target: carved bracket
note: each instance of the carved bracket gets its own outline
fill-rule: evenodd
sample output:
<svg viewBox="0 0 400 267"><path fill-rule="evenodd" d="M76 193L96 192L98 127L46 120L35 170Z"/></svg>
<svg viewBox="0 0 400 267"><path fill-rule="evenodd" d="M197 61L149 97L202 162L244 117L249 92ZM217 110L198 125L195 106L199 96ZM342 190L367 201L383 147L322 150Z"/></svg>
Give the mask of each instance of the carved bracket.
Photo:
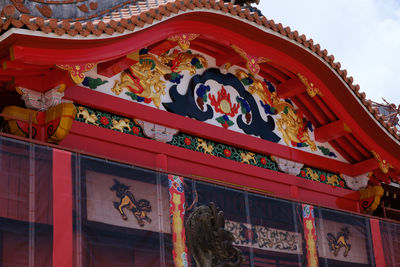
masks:
<svg viewBox="0 0 400 267"><path fill-rule="evenodd" d="M393 169L393 166L384 159L382 159L380 155L376 152L373 149L371 152L375 158L378 162L379 166L379 168L383 174L387 174L392 167Z"/></svg>
<svg viewBox="0 0 400 267"><path fill-rule="evenodd" d="M359 190L365 189L367 187L369 179L369 173L366 173L355 177L353 177L343 174L341 174L341 177L345 180L346 184L350 189L358 191Z"/></svg>
<svg viewBox="0 0 400 267"><path fill-rule="evenodd" d="M380 186L375 186L365 189L361 190L360 193L360 197L361 205L363 212L363 213L372 214L380 204L381 198L383 196L384 192L383 188Z"/></svg>
<svg viewBox="0 0 400 267"><path fill-rule="evenodd" d="M140 120L136 120L137 123L142 127L144 135L152 139L165 143L170 142L175 134L178 133L178 130L155 124Z"/></svg>
<svg viewBox="0 0 400 267"><path fill-rule="evenodd" d="M84 73L89 71L95 67L96 65L96 63L87 63L85 64L57 64L56 66L61 69L64 70L68 71L69 74L74 83L77 84L81 83L84 79L85 77Z"/></svg>
<svg viewBox="0 0 400 267"><path fill-rule="evenodd" d="M7 121L7 131L12 134L17 136L26 137L30 136L34 139L54 143L59 143L69 132L76 114L76 107L71 103L62 103L45 111L37 111L14 106L5 107L2 113L7 116L6 123Z"/></svg>
<svg viewBox="0 0 400 267"><path fill-rule="evenodd" d="M278 168L282 171L289 174L294 175L296 176L300 174L301 169L304 165L304 164L288 160L274 156L273 158L276 163L278 164Z"/></svg>
<svg viewBox="0 0 400 267"><path fill-rule="evenodd" d="M305 76L300 73L297 74L297 75L301 81L306 87L306 90L308 94L311 98L315 97L316 95L323 96L322 92L316 87L314 85L311 81L310 83L309 81Z"/></svg>
<svg viewBox="0 0 400 267"><path fill-rule="evenodd" d="M21 95L21 99L25 102L25 106L30 109L38 110L39 111L43 111L47 110L52 107L56 106L62 102L62 97L64 96L65 84L61 84L56 87L44 93L20 87L16 87L16 91Z"/></svg>

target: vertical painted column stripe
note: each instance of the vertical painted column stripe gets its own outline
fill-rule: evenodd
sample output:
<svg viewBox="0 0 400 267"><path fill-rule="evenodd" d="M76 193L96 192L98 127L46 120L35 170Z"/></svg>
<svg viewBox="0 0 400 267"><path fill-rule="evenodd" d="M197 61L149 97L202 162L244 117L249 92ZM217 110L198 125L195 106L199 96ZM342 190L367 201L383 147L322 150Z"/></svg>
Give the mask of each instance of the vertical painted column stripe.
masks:
<svg viewBox="0 0 400 267"><path fill-rule="evenodd" d="M315 267L319 266L318 262L317 241L315 222L314 209L314 207L310 205L302 204L303 216L303 221L304 233L306 242L307 256L307 266L310 267Z"/></svg>
<svg viewBox="0 0 400 267"><path fill-rule="evenodd" d="M73 236L72 213L72 202L73 204L72 188L71 153L55 149L53 151L53 267L72 267Z"/></svg>
<svg viewBox="0 0 400 267"><path fill-rule="evenodd" d="M172 218L173 247L173 258L175 267L188 267L187 252L187 248L185 242L185 230L184 226L185 204L185 197L184 190L183 177L168 175L169 183L170 207L170 215Z"/></svg>
<svg viewBox="0 0 400 267"><path fill-rule="evenodd" d="M372 239L374 251L376 267L384 267L386 266L382 242L379 220L371 218L370 221Z"/></svg>

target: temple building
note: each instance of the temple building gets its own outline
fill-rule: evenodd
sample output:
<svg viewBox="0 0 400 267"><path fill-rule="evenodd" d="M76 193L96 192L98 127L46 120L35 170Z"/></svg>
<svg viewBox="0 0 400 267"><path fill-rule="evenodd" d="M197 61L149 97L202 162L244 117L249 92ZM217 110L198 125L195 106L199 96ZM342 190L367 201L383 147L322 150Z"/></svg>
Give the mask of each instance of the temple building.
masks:
<svg viewBox="0 0 400 267"><path fill-rule="evenodd" d="M5 0L1 2L0 37L0 123L0 267L155 267L185 267L196 266L186 242L187 218L198 207L212 203L223 211L225 228L235 248L243 254L243 266L261 267L266 266L400 266L400 137L397 105L369 101L336 59L311 39L266 17L248 3L207 0L50 0ZM209 244L209 250L222 256L223 241ZM199 231L191 234L209 237L212 233Z"/></svg>

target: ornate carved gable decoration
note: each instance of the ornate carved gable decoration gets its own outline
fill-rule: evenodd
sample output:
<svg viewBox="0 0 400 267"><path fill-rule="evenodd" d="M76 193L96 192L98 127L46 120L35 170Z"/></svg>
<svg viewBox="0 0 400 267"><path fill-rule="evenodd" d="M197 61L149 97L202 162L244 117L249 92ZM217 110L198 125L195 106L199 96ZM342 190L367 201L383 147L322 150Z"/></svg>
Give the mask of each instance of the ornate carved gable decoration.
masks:
<svg viewBox="0 0 400 267"><path fill-rule="evenodd" d="M262 57L251 56L237 46L233 46L241 56L246 59L247 69L234 65L222 71L216 64L215 58L205 54L186 49L197 34L184 36L173 36L169 38L181 44L165 52L161 49L155 50L162 54L157 55L145 48L133 53L136 56L128 58L134 64L121 73L108 78L97 73L96 68L84 74L87 81L97 81L95 86L89 86L86 81L82 85L120 98L150 106L238 132L243 133L327 157L331 157L345 161L329 144L316 142L314 136L314 128L311 123L290 99L283 99L278 96L275 85L257 74L259 69L258 64L269 61ZM312 84L308 83L310 88L317 91Z"/></svg>

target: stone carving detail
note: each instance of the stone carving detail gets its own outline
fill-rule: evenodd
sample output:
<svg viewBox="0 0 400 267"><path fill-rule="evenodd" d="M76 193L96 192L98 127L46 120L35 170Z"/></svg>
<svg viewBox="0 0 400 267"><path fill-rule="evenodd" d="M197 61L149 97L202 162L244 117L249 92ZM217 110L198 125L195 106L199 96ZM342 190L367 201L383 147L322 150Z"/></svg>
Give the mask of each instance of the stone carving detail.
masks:
<svg viewBox="0 0 400 267"><path fill-rule="evenodd" d="M278 164L278 168L282 171L289 174L294 175L296 176L300 174L301 168L302 168L304 164L288 160L274 156L274 159L277 164Z"/></svg>
<svg viewBox="0 0 400 267"><path fill-rule="evenodd" d="M172 141L173 136L177 133L178 133L178 130L159 125L140 120L136 120L137 123L142 127L144 135L152 139L165 143Z"/></svg>
<svg viewBox="0 0 400 267"><path fill-rule="evenodd" d="M344 180L345 180L346 184L350 189L358 191L359 190L365 189L367 187L369 179L368 174L369 173L366 173L355 177L353 177L346 175L343 174L341 175Z"/></svg>
<svg viewBox="0 0 400 267"><path fill-rule="evenodd" d="M50 90L45 93L41 93L36 91L20 87L16 88L17 92L21 95L21 99L24 101L27 108L40 111L45 111L52 107L56 106L62 102L62 97L64 96L65 84L61 84L58 86Z"/></svg>
<svg viewBox="0 0 400 267"><path fill-rule="evenodd" d="M189 216L185 224L186 234L186 242L189 250L196 262L197 266L202 267L238 267L242 266L243 259L242 252L233 246L234 238L231 232L224 229L225 221L223 211L221 211L211 202L208 206L204 205L197 207Z"/></svg>

